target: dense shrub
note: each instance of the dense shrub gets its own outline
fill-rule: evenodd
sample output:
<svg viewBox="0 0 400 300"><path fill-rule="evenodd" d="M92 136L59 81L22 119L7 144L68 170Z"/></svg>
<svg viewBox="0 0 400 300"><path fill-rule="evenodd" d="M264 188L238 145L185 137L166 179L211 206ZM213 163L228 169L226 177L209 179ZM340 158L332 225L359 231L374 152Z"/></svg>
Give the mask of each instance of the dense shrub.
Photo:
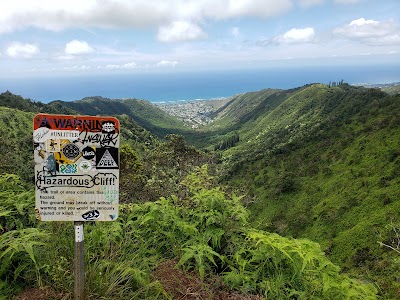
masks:
<svg viewBox="0 0 400 300"><path fill-rule="evenodd" d="M177 259L177 266L186 271L193 270L204 280L208 278L221 278L227 286L242 293L258 294L267 298L284 299L295 297L302 299L375 299L376 290L372 285L359 282L341 274L339 268L327 259L318 244L304 239L300 240L285 238L273 233L252 229L248 224L248 211L241 203L241 198L233 194L228 195L218 187L213 186L207 172L207 166L203 166L181 181L187 192L183 197L170 196L154 202L121 205L120 217L115 222L85 222L85 236L86 294L93 299L163 299L169 297L160 283L152 279L151 273L163 261ZM3 176L2 183L1 205L7 213L1 216L3 233L0 237L1 295L11 295L15 290L6 289L9 282L20 288L31 286L48 286L64 295L64 299L72 298L73 282L73 226L69 223L58 222L32 223L30 217L16 214L9 196L29 194L30 198L22 198L26 206L32 208L33 194L25 191L17 184L18 178Z"/></svg>

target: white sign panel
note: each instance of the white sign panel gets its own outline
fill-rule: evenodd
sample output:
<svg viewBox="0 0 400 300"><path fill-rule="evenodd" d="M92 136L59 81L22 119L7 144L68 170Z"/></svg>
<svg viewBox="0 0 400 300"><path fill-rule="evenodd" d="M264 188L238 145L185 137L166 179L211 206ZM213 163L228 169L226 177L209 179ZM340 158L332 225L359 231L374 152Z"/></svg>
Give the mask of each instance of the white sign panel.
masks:
<svg viewBox="0 0 400 300"><path fill-rule="evenodd" d="M120 126L117 118L109 117L78 116L39 114L34 117L34 131L33 135L34 147L36 198L36 212L37 218L43 221L114 221L118 216L119 190L119 138Z"/></svg>

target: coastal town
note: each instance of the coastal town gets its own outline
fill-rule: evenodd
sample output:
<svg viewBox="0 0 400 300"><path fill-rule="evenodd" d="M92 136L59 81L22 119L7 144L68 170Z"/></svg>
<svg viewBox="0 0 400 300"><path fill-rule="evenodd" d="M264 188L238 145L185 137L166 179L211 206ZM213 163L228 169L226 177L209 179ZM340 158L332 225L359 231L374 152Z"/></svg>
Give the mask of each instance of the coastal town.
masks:
<svg viewBox="0 0 400 300"><path fill-rule="evenodd" d="M198 128L202 126L206 125L212 122L213 118L212 117L213 113L223 106L231 100L231 98L216 98L218 99L202 100L204 99L195 100L172 102L152 103L169 114L183 121L184 123L193 128Z"/></svg>

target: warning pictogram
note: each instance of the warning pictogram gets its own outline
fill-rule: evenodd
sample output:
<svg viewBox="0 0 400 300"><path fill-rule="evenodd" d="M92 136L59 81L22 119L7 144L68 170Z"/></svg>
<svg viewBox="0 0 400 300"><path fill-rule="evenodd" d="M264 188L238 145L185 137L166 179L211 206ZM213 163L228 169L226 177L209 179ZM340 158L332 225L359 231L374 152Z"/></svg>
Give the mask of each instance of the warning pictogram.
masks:
<svg viewBox="0 0 400 300"><path fill-rule="evenodd" d="M96 151L96 162L97 160L96 168L99 169L118 169L118 149L116 148L97 148Z"/></svg>

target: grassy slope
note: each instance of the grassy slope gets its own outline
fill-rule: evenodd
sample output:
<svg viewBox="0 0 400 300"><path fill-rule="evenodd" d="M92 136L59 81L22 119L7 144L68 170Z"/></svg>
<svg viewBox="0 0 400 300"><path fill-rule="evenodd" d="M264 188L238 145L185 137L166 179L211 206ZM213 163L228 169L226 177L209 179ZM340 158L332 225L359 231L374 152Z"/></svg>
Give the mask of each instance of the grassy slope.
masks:
<svg viewBox="0 0 400 300"><path fill-rule="evenodd" d="M67 114L74 115L78 114L89 115L126 115L139 125L161 138L171 133L180 134L190 137L192 132L189 128L185 127L183 123L160 109L149 102L143 100L131 99L109 99L98 96L85 98L81 100L69 102L65 101L54 101L47 104L32 101L13 94L9 92L0 94L0 106L15 108L24 111L49 113L54 114Z"/></svg>
<svg viewBox="0 0 400 300"><path fill-rule="evenodd" d="M341 87L329 88L325 85L315 84L315 85L304 87L291 93L285 93L278 103L278 105L267 111L256 119L246 123L239 130L243 143L237 147L225 153L225 158L233 163L241 162L243 156L246 160L250 155L251 159L264 157L266 153L277 153L289 148L294 144L297 148L300 144L303 145L317 138L321 138L326 131L332 128L347 122L357 112L365 106L374 97L378 99L382 98L385 94L378 91L352 87L345 85Z"/></svg>
<svg viewBox="0 0 400 300"><path fill-rule="evenodd" d="M184 133L187 131L182 122L167 114L157 107L146 101L142 100L132 99L114 100L96 96L98 97L88 97L81 100L70 102L61 102L63 106L80 112L84 114L93 115L118 115L125 114L131 118L141 126L161 138L170 133Z"/></svg>
<svg viewBox="0 0 400 300"><path fill-rule="evenodd" d="M251 92L235 96L225 105L215 112L213 116L214 120L212 123L198 131L195 136L196 140L198 146L213 148L212 146L217 144L228 137L234 132L241 134L240 138L244 139L247 132L250 131L256 120L264 116L272 111L285 100L287 96L291 94L294 90L280 90L267 89L256 92Z"/></svg>
<svg viewBox="0 0 400 300"><path fill-rule="evenodd" d="M278 90L266 89L261 91L255 92L251 92L237 95L231 99L228 103L219 109L215 112L213 117L215 118L214 122L210 124L209 128L212 129L221 127L225 127L234 126L247 120L252 119L257 116L256 114L260 115L265 111L271 106L272 106L271 99L282 91Z"/></svg>
<svg viewBox="0 0 400 300"><path fill-rule="evenodd" d="M6 173L19 174L24 180L33 182L33 160L32 149L33 145L32 136L33 118L34 114L30 112L23 112L19 110L0 106L0 134L1 138L0 149L0 157L2 157L2 161L0 167L1 173Z"/></svg>
<svg viewBox="0 0 400 300"><path fill-rule="evenodd" d="M378 241L390 241L393 232L384 227L392 222L400 223L400 179L400 129L400 97L389 96L377 90L350 87L346 85L333 88L321 85L314 85L302 89L288 96L278 107L245 126L240 133L244 138L239 145L224 152L223 157L227 170L224 175L229 182L248 189L254 201L252 206L253 224L262 228L297 237L306 237L319 242L334 261L349 269L360 269L371 274L381 287L390 290L391 298L399 287L394 276L398 270L393 266L390 253L379 246Z"/></svg>

